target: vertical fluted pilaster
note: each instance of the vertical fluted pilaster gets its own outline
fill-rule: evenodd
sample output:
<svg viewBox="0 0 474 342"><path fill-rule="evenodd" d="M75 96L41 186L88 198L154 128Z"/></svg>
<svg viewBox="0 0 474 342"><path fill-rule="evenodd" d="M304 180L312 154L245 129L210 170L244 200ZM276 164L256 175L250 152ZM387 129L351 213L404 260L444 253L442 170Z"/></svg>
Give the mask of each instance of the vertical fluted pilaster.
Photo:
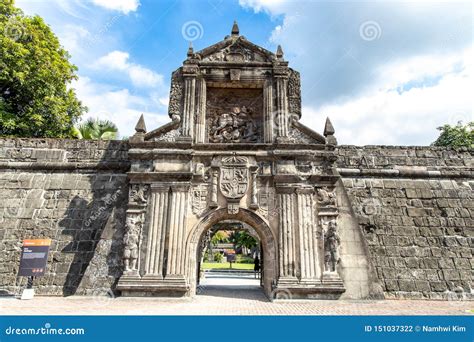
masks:
<svg viewBox="0 0 474 342"><path fill-rule="evenodd" d="M282 76L276 78L276 97L277 101L276 105L277 121L278 126L277 129L277 136L281 138L286 138L288 135L288 125L289 123L287 91L287 78Z"/></svg>
<svg viewBox="0 0 474 342"><path fill-rule="evenodd" d="M265 84L263 92L265 93L263 98L264 102L264 143L272 143L273 141L274 120L273 115L274 114L273 107L273 85L271 80L268 80Z"/></svg>
<svg viewBox="0 0 474 342"><path fill-rule="evenodd" d="M170 204L169 238L168 247L167 276L172 275L184 275L184 262L185 228L187 201L188 189L186 185L177 185L172 186Z"/></svg>
<svg viewBox="0 0 474 342"><path fill-rule="evenodd" d="M280 277L287 278L293 278L296 276L295 267L296 262L295 257L295 238L294 229L295 225L294 208L294 194L288 193L278 193L278 199L280 206L279 236L280 244L279 243L280 256L279 258L280 262Z"/></svg>
<svg viewBox="0 0 474 342"><path fill-rule="evenodd" d="M310 189L297 189L298 232L300 249L300 271L301 279L316 279L319 275L319 260L316 252L317 248L317 238L314 226L316 226L314 210L314 196Z"/></svg>
<svg viewBox="0 0 474 342"><path fill-rule="evenodd" d="M211 190L211 196L210 207L212 207L213 208L218 206L218 202L217 204L218 198L218 171L219 170L215 169L213 170L212 171Z"/></svg>
<svg viewBox="0 0 474 342"><path fill-rule="evenodd" d="M204 143L206 138L205 136L206 128L206 84L205 80L201 78L197 80L197 95L196 118L196 126L195 143Z"/></svg>
<svg viewBox="0 0 474 342"><path fill-rule="evenodd" d="M257 171L259 171L255 168L256 169L251 170L251 195L250 208L254 209L258 208L258 201L257 196L258 192L257 181Z"/></svg>
<svg viewBox="0 0 474 342"><path fill-rule="evenodd" d="M195 102L195 90L196 78L193 76L184 76L184 103L182 125L182 135L185 137L189 137L193 136L194 124Z"/></svg>
<svg viewBox="0 0 474 342"><path fill-rule="evenodd" d="M163 271L164 249L166 237L166 231L168 215L168 206L169 186L161 186L152 185L152 190L149 213L150 211L150 220L146 254L145 265L145 274L161 277L163 276Z"/></svg>

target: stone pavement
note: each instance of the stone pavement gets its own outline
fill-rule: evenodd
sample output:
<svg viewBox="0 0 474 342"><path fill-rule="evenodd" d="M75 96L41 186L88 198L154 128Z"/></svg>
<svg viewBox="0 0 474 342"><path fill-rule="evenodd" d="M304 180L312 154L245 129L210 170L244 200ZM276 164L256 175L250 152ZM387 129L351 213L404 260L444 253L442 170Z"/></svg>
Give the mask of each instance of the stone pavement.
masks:
<svg viewBox="0 0 474 342"><path fill-rule="evenodd" d="M270 302L258 287L205 285L200 287L200 294L193 298L130 298L84 297L80 296L64 297L43 297L37 296L33 300L25 301L13 298L0 297L0 315L465 315L472 314L474 309L474 302L460 301L374 300L346 300L340 301L318 300L311 301L307 300L280 301Z"/></svg>

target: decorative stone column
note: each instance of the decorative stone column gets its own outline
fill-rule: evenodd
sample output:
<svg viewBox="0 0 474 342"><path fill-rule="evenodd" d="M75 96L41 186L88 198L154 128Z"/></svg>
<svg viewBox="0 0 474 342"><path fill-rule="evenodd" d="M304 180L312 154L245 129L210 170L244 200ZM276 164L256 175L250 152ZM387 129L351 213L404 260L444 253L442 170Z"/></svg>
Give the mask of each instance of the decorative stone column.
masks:
<svg viewBox="0 0 474 342"><path fill-rule="evenodd" d="M171 192L169 216L168 255L165 280L170 280L177 283L175 285L185 285L185 252L185 234L187 210L187 201L189 189L189 184L173 184L171 187Z"/></svg>
<svg viewBox="0 0 474 342"><path fill-rule="evenodd" d="M288 62L283 60L283 50L279 45L276 54L277 58L273 65L273 74L276 81L276 112L277 138L277 142L288 142L289 120L288 93L288 79L289 77Z"/></svg>
<svg viewBox="0 0 474 342"><path fill-rule="evenodd" d="M169 185L165 184L151 184L151 198L149 212L148 236L144 270L145 274L144 277L150 278L163 279L164 261L164 254L167 228L168 226L168 217Z"/></svg>
<svg viewBox="0 0 474 342"><path fill-rule="evenodd" d="M273 83L271 79L265 82L263 92L263 102L264 109L263 107L264 130L264 143L272 143L274 134L274 119L273 114L274 116L273 105Z"/></svg>
<svg viewBox="0 0 474 342"><path fill-rule="evenodd" d="M298 233L300 260L300 283L311 283L318 282L321 274L320 269L318 253L318 238L316 230L314 229L317 225L315 218L315 214L314 191L312 187L301 187L296 190L297 196L298 229Z"/></svg>
<svg viewBox="0 0 474 342"><path fill-rule="evenodd" d="M337 221L338 213L335 190L335 187L321 187L316 189L317 193L319 226L320 225L322 233L322 242L320 246L324 258L320 264L324 271L322 277L322 282L324 286L331 288L344 290L344 286L341 278L337 271L337 266L340 262L339 251L340 240L337 228Z"/></svg>
<svg viewBox="0 0 474 342"><path fill-rule="evenodd" d="M216 208L218 205L218 176L219 172L218 168L214 167L211 174L212 175L211 184L211 196L210 205L208 205L212 208Z"/></svg>
<svg viewBox="0 0 474 342"><path fill-rule="evenodd" d="M195 143L205 143L206 139L205 135L206 129L206 81L202 78L196 80L197 86L197 91L196 118L196 122Z"/></svg>
<svg viewBox="0 0 474 342"><path fill-rule="evenodd" d="M123 237L124 249L123 259L124 271L117 285L117 290L123 290L123 294L127 294L129 289L140 283L141 279L140 272L142 255L141 251L143 230L145 225L145 214L148 201L149 185L145 184L131 184L129 190L129 197L128 206L126 214L126 220L124 238Z"/></svg>
<svg viewBox="0 0 474 342"><path fill-rule="evenodd" d="M194 134L194 117L196 110L195 106L196 88L196 79L198 72L198 61L195 57L192 46L190 46L188 50L186 61L183 64L182 70L184 81L183 108L182 128L181 136L179 140L184 141L192 141Z"/></svg>
<svg viewBox="0 0 474 342"><path fill-rule="evenodd" d="M287 77L283 74L275 75L276 81L276 96L277 100L276 105L277 134L277 141L285 141L288 136L288 131L289 117L288 113L287 88Z"/></svg>
<svg viewBox="0 0 474 342"><path fill-rule="evenodd" d="M251 176L251 199L249 207L252 209L257 209L259 208L258 199L258 194L257 177L258 169L259 168L255 167L254 168L250 168Z"/></svg>
<svg viewBox="0 0 474 342"><path fill-rule="evenodd" d="M185 94L184 99L184 107L182 125L182 137L192 137L193 135L194 124L195 102L195 90L196 78L192 75L184 75L184 90Z"/></svg>
<svg viewBox="0 0 474 342"><path fill-rule="evenodd" d="M297 282L296 271L296 266L297 262L296 257L296 241L295 230L296 226L295 207L295 196L293 188L283 187L277 187L278 204L280 208L279 227L279 274L278 287L284 287L298 283Z"/></svg>

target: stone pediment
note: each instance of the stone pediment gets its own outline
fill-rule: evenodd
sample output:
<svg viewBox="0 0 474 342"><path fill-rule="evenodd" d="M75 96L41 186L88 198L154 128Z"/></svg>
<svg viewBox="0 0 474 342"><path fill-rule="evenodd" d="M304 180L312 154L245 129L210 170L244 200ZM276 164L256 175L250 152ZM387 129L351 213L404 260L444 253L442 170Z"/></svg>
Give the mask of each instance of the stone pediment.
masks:
<svg viewBox="0 0 474 342"><path fill-rule="evenodd" d="M145 135L144 139L150 141L173 142L175 142L180 135L181 131L179 125L179 121L175 120L162 126L154 130L149 132Z"/></svg>
<svg viewBox="0 0 474 342"><path fill-rule="evenodd" d="M242 36L235 37L229 36L223 41L197 52L202 62L226 62L230 63L263 62L272 62L275 58L275 54L270 51L256 45L247 40Z"/></svg>
<svg viewBox="0 0 474 342"><path fill-rule="evenodd" d="M295 144L326 144L326 138L313 130L297 121L294 121L290 127L288 135L289 142Z"/></svg>

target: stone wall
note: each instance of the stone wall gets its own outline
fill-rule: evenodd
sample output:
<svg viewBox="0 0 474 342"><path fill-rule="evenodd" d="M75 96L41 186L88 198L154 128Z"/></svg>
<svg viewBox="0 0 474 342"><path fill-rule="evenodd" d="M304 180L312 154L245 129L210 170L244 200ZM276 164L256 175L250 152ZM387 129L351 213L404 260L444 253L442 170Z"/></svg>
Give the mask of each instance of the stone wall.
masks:
<svg viewBox="0 0 474 342"><path fill-rule="evenodd" d="M0 291L4 293L18 293L26 279L17 277L22 240L26 238L52 238L52 245L50 251L46 275L34 281L37 294L59 295L104 293L111 287L121 273L121 258L125 205L128 194L125 172L128 168L127 155L128 143L120 142L38 139L0 139L0 247L1 253L0 274Z"/></svg>
<svg viewBox="0 0 474 342"><path fill-rule="evenodd" d="M342 178L344 197L348 198L345 222L351 222L360 229L360 234L369 256L369 278L375 277L388 298L471 299L473 261L472 252L474 232L473 151L425 147L339 146L338 170ZM35 287L39 294L58 295L81 294L102 294L114 286L122 271L121 266L122 242L126 203L128 194L126 174L129 167L127 156L128 143L119 142L37 139L0 139L0 293L18 293L26 281L16 277L22 239L34 237L48 237L53 239L46 276L38 279ZM352 228L350 236L358 240L358 235ZM344 265L363 268L359 263Z"/></svg>
<svg viewBox="0 0 474 342"><path fill-rule="evenodd" d="M473 169L474 164L473 151L426 147L403 147L369 146L365 147L341 146L337 149L339 156L338 167L353 210L367 243L371 261L384 292L386 298L472 299L473 284L472 273L474 265L472 250L474 246L474 194L472 190L474 186Z"/></svg>

